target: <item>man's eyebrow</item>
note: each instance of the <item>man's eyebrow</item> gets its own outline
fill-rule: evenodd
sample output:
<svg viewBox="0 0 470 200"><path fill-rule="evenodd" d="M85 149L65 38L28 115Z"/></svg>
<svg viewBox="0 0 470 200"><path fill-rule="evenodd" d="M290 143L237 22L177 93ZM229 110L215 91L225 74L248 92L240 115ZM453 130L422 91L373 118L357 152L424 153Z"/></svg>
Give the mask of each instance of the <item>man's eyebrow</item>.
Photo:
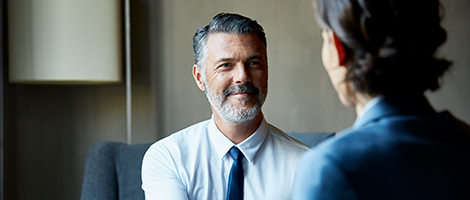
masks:
<svg viewBox="0 0 470 200"><path fill-rule="evenodd" d="M233 58L222 58L218 60L215 62L217 63L229 61L232 61L236 59Z"/></svg>
<svg viewBox="0 0 470 200"><path fill-rule="evenodd" d="M262 59L264 58L260 55L255 55L248 57L245 61L245 62L248 61L258 59ZM222 58L216 61L216 63L231 61L237 60L234 58Z"/></svg>
<svg viewBox="0 0 470 200"><path fill-rule="evenodd" d="M247 60L246 58L247 61L252 60L258 59L262 59L262 56L260 55L252 55L254 56L250 56Z"/></svg>

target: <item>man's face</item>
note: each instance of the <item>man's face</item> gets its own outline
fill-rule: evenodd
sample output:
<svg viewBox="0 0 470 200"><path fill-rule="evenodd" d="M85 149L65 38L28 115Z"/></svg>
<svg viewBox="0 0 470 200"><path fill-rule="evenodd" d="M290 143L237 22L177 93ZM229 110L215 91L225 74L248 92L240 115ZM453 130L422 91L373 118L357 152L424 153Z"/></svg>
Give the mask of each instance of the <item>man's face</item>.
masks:
<svg viewBox="0 0 470 200"><path fill-rule="evenodd" d="M256 34L241 34L241 35L222 33L216 33L209 35L206 46L207 48L207 56L203 78L204 85L200 86L201 90L205 91L213 109L225 122L236 125L245 123L255 118L259 113L266 97L267 93L267 79L268 75L266 54L264 46Z"/></svg>

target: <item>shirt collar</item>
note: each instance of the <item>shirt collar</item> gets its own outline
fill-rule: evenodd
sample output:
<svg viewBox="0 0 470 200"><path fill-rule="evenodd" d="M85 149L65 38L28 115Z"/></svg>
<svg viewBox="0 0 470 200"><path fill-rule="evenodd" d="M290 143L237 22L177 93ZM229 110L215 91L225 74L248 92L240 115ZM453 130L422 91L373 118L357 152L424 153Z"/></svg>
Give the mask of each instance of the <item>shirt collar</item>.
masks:
<svg viewBox="0 0 470 200"><path fill-rule="evenodd" d="M362 110L362 111L357 117L354 123L353 127L356 128L358 127L361 122L363 117L367 112L381 101L384 99L384 95L378 95L373 98L368 102L366 104Z"/></svg>
<svg viewBox="0 0 470 200"><path fill-rule="evenodd" d="M216 125L213 116L208 125L208 133L211 140L215 148L220 159L224 157L233 146L237 146L244 155L248 162L252 162L255 155L266 137L269 127L267 123L263 117L260 125L256 131L250 136L246 139L240 143L236 145L229 139L218 129Z"/></svg>
<svg viewBox="0 0 470 200"><path fill-rule="evenodd" d="M384 99L384 95L378 95L373 98L368 102L366 104L359 115L357 116L355 121L352 127L347 128L339 132L335 133L335 137L338 137L350 132L355 129L359 127L363 122L364 115L375 106Z"/></svg>

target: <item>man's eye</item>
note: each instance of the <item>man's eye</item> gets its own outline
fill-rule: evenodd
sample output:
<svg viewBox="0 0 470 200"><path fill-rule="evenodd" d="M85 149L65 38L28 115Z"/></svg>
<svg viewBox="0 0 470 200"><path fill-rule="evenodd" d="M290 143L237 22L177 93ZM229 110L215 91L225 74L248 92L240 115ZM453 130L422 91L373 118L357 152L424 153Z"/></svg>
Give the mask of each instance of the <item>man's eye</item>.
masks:
<svg viewBox="0 0 470 200"><path fill-rule="evenodd" d="M257 67L261 66L261 63L257 61L251 61L250 63L249 61L249 66L253 67Z"/></svg>
<svg viewBox="0 0 470 200"><path fill-rule="evenodd" d="M219 68L226 68L231 66L229 63L226 63L219 65L218 69Z"/></svg>

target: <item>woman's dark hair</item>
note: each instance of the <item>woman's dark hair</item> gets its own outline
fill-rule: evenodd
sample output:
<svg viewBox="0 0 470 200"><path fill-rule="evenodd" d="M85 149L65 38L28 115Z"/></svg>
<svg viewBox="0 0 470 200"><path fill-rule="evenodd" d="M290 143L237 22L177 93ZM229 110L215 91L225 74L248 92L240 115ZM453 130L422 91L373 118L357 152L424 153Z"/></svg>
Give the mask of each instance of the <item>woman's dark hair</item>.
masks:
<svg viewBox="0 0 470 200"><path fill-rule="evenodd" d="M321 26L332 30L337 36L344 46L346 51L346 61L347 73L344 81L351 82L355 91L367 94L397 94L423 92L428 89L435 90L439 87L439 77L450 67L450 62L444 59L437 59L434 55L437 48L446 41L446 31L440 25L441 18L440 14L441 8L438 0L316 0L317 18Z"/></svg>

